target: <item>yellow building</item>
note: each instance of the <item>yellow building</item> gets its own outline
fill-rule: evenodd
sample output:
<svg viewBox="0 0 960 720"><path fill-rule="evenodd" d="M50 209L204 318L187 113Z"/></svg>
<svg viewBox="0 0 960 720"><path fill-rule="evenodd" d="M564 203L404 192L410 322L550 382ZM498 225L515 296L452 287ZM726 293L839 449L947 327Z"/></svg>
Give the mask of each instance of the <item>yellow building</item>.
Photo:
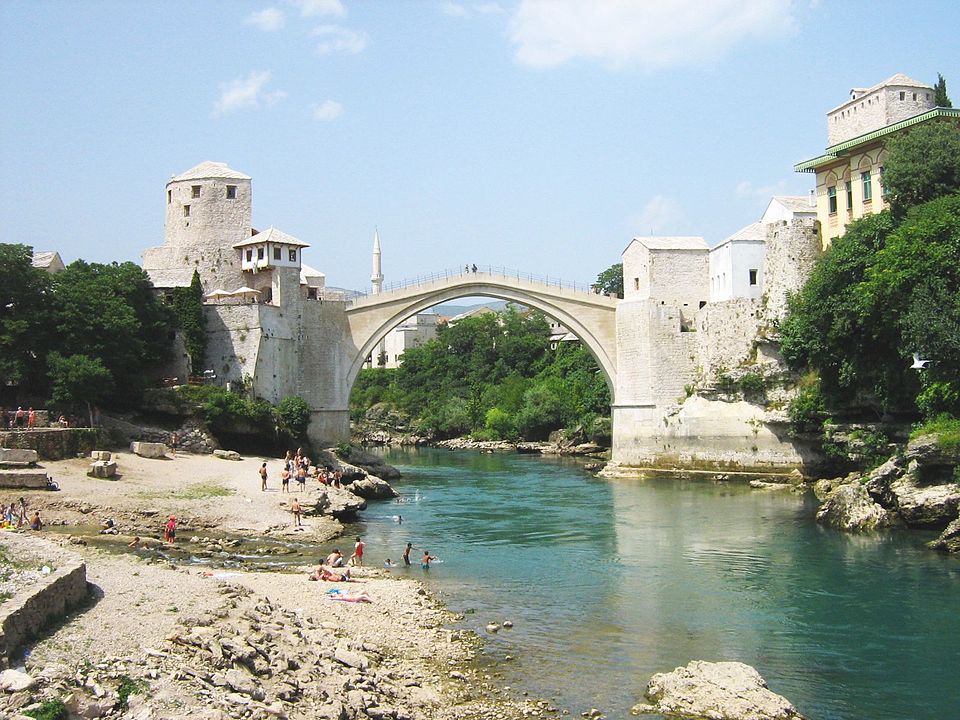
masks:
<svg viewBox="0 0 960 720"><path fill-rule="evenodd" d="M943 118L960 118L960 109L934 107L934 89L900 73L873 87L851 89L849 100L827 113L829 145L822 155L795 165L796 172L816 172L816 205L823 246L828 246L833 239L842 236L847 224L863 216L879 212L886 208L882 179L886 154L885 145L888 138L918 124Z"/></svg>

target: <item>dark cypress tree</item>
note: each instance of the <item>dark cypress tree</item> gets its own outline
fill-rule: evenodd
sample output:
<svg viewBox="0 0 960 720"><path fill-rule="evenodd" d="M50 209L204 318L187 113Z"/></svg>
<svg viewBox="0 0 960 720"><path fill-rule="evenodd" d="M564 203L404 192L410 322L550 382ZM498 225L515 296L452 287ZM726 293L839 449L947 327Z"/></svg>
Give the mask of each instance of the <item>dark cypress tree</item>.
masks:
<svg viewBox="0 0 960 720"><path fill-rule="evenodd" d="M934 87L935 93L935 107L953 107L952 103L947 94L946 83L942 75L938 72L938 80Z"/></svg>

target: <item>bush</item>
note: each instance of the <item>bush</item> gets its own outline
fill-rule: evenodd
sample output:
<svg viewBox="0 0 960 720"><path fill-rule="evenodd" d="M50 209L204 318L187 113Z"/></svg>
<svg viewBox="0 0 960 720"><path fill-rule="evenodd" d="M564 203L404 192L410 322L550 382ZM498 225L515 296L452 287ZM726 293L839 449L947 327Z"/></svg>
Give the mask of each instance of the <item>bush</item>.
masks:
<svg viewBox="0 0 960 720"><path fill-rule="evenodd" d="M289 396L280 401L275 410L277 427L296 439L305 435L310 422L310 408L306 401L297 396Z"/></svg>
<svg viewBox="0 0 960 720"><path fill-rule="evenodd" d="M32 710L25 711L23 714L36 720L67 720L69 713L64 703L59 699L51 699L43 702L40 707Z"/></svg>
<svg viewBox="0 0 960 720"><path fill-rule="evenodd" d="M741 392L748 394L758 395L764 393L766 389L766 382L763 376L758 373L748 373L740 378L737 384Z"/></svg>
<svg viewBox="0 0 960 720"><path fill-rule="evenodd" d="M215 433L233 430L239 425L247 425L256 430L272 432L274 424L274 407L266 401L259 399L248 400L238 394L229 392L224 388L212 386L188 386L177 388L177 395L187 404L198 406L204 420Z"/></svg>
<svg viewBox="0 0 960 720"><path fill-rule="evenodd" d="M801 389L795 398L791 401L788 411L791 427L791 432L795 434L818 432L822 427L827 415L823 397L821 393L819 384L814 384Z"/></svg>
<svg viewBox="0 0 960 720"><path fill-rule="evenodd" d="M513 416L497 407L493 407L488 410L485 416L485 431L493 435L493 439L509 439L516 436L516 426Z"/></svg>

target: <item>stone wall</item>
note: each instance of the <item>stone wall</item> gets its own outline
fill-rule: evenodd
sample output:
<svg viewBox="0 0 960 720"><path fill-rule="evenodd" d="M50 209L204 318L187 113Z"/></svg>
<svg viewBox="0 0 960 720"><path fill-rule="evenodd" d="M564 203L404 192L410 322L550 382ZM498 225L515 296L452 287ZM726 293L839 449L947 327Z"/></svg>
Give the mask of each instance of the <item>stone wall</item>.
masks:
<svg viewBox="0 0 960 720"><path fill-rule="evenodd" d="M61 620L68 612L86 602L89 596L85 564L80 557L35 536L3 533L0 537L0 545L5 546L10 557L42 555L54 570L36 584L29 586L9 600L0 604L0 665L4 665L27 641L38 636L45 627Z"/></svg>
<svg viewBox="0 0 960 720"><path fill-rule="evenodd" d="M102 448L109 445L108 433L103 428L41 428L27 431L12 431L0 432L0 446L7 448L20 448L36 450L40 460L57 460L89 454L91 450Z"/></svg>
<svg viewBox="0 0 960 720"><path fill-rule="evenodd" d="M757 333L763 323L760 302L745 298L738 298L706 306L697 314L696 325L697 355L701 378L712 379L718 371L732 369L753 358Z"/></svg>
<svg viewBox="0 0 960 720"><path fill-rule="evenodd" d="M788 223L773 223L767 226L767 245L764 274L763 313L765 319L774 322L783 318L786 311L788 295L800 291L810 274L816 261L822 254L819 224L813 219L799 219Z"/></svg>

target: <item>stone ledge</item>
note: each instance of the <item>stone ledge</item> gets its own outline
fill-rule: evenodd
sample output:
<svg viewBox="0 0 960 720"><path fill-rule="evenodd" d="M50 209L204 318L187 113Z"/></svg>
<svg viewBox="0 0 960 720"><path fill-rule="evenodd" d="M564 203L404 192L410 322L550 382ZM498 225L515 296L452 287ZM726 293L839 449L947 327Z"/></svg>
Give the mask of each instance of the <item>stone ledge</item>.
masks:
<svg viewBox="0 0 960 720"><path fill-rule="evenodd" d="M37 537L13 535L0 538L0 542L15 551L19 547L28 546L35 550L40 549L50 557L56 569L39 584L33 585L0 605L0 667L6 667L9 659L28 641L38 636L45 627L61 619L70 611L85 602L89 596L85 562L78 556Z"/></svg>

